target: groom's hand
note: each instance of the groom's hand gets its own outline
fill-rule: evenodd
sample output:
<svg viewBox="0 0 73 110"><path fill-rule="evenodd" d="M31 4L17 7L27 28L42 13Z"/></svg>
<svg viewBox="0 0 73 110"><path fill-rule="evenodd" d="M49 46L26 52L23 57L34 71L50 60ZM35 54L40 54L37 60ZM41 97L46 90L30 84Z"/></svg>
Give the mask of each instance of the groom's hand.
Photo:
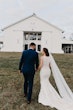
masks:
<svg viewBox="0 0 73 110"><path fill-rule="evenodd" d="M37 72L37 69L35 69L35 72Z"/></svg>
<svg viewBox="0 0 73 110"><path fill-rule="evenodd" d="M38 69L34 70L37 72L40 70Z"/></svg>

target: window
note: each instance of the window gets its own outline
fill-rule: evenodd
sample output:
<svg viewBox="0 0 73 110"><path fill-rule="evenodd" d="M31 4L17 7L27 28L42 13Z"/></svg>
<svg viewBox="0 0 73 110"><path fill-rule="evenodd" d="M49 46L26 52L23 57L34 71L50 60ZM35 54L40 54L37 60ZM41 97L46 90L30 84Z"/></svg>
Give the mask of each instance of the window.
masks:
<svg viewBox="0 0 73 110"><path fill-rule="evenodd" d="M24 32L25 41L26 40L41 40L41 32Z"/></svg>
<svg viewBox="0 0 73 110"><path fill-rule="evenodd" d="M29 33L25 33L25 40L29 40Z"/></svg>
<svg viewBox="0 0 73 110"><path fill-rule="evenodd" d="M73 45L73 44L62 44L62 48L65 53L73 53L73 47L72 49Z"/></svg>
<svg viewBox="0 0 73 110"><path fill-rule="evenodd" d="M4 42L0 41L0 50L3 46L3 43Z"/></svg>
<svg viewBox="0 0 73 110"><path fill-rule="evenodd" d="M36 33L30 33L30 38L28 39L32 40L36 40Z"/></svg>
<svg viewBox="0 0 73 110"><path fill-rule="evenodd" d="M0 40L0 44L3 44L2 40L1 42Z"/></svg>
<svg viewBox="0 0 73 110"><path fill-rule="evenodd" d="M41 45L38 45L38 49L36 50L41 51Z"/></svg>
<svg viewBox="0 0 73 110"><path fill-rule="evenodd" d="M28 48L28 44L25 44L25 48L23 49L27 50Z"/></svg>
<svg viewBox="0 0 73 110"><path fill-rule="evenodd" d="M41 40L41 33L38 33L38 40Z"/></svg>

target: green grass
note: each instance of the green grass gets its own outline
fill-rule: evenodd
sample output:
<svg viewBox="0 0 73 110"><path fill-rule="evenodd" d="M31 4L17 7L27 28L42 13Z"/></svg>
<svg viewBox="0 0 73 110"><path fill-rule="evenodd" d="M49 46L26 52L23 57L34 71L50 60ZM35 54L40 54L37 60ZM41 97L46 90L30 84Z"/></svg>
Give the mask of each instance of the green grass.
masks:
<svg viewBox="0 0 73 110"><path fill-rule="evenodd" d="M37 73L35 74L34 85L33 93L32 98L32 103L29 105L27 105L26 100L23 96L23 78L22 74L19 74L18 69L19 60L21 55L21 53L0 53L0 110L56 110L55 108L51 109L50 107L46 107L40 104L39 105L37 101L38 99L38 95L40 87L39 73ZM55 54L53 55L60 69L63 74L64 77L72 91L73 91L73 55L71 54L66 54L68 55L64 54L64 55L59 54ZM55 87L55 84L53 79L51 75L51 77L50 80L54 87Z"/></svg>

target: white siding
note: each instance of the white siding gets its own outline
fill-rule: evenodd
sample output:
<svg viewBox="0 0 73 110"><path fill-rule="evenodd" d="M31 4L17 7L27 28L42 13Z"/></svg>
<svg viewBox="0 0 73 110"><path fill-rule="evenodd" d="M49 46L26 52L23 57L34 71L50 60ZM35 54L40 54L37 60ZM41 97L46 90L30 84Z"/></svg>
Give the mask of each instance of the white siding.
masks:
<svg viewBox="0 0 73 110"><path fill-rule="evenodd" d="M17 52L21 52L23 49L23 32L17 32L10 30L9 31L5 31L5 37L4 42L4 46L2 50L4 51Z"/></svg>
<svg viewBox="0 0 73 110"><path fill-rule="evenodd" d="M43 32L42 41L42 49L44 47L48 48L49 52L54 53L63 53L63 52L61 48L62 44L61 43L61 33L59 32L56 33L52 32L48 32L50 33Z"/></svg>
<svg viewBox="0 0 73 110"><path fill-rule="evenodd" d="M42 48L45 47L47 47L48 48L50 52L55 53L63 53L63 51L61 49L61 40L62 34L61 30L58 29L51 25L46 22L43 21L35 16L33 16L29 18L24 20L24 21L18 23L6 29L4 32L5 39L4 40L4 48L1 50L6 51L10 51L21 52L23 49L24 42L25 43L27 42L23 40L23 32L27 31L31 32L30 31L38 32L42 32L42 37L41 44ZM39 44L39 42L37 41L34 42L37 44ZM31 42L30 40L29 42Z"/></svg>
<svg viewBox="0 0 73 110"><path fill-rule="evenodd" d="M9 31L10 30L23 31L41 31L50 32L61 31L59 30L45 22L43 22L43 21L39 19L34 16L32 16L32 17L25 20L21 22L19 22L19 23L12 26L7 29L5 29Z"/></svg>

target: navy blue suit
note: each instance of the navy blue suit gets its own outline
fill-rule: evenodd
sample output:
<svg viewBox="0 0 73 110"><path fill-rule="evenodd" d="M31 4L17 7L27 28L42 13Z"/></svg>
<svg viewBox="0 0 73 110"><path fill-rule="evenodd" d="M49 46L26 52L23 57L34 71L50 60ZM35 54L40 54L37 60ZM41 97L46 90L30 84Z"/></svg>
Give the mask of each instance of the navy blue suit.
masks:
<svg viewBox="0 0 73 110"><path fill-rule="evenodd" d="M24 79L24 94L27 94L27 98L29 102L31 99L33 85L33 81L35 72L35 69L38 69L39 63L38 53L35 51L31 49L23 51L22 56L20 60L19 66L19 70L23 73Z"/></svg>

